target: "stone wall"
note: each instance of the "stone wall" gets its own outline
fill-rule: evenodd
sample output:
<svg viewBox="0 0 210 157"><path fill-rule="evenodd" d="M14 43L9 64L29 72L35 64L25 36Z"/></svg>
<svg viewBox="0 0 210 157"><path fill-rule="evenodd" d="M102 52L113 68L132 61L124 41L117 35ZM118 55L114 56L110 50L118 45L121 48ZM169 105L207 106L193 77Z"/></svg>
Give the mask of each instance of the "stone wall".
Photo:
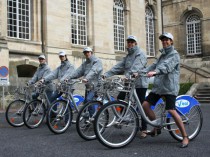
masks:
<svg viewBox="0 0 210 157"><path fill-rule="evenodd" d="M209 8L210 4L210 1L198 0L165 0L163 4L163 15L164 27L164 31L169 32L171 32L174 36L174 41L176 49L182 54L180 55L186 55L187 42L186 41L186 24L185 22L187 17L191 14L195 14L199 15L201 22L201 31L202 29L201 36L202 36L201 40L202 44L202 54L196 57L210 56L210 38L209 34L210 32L209 28L210 20L210 12Z"/></svg>

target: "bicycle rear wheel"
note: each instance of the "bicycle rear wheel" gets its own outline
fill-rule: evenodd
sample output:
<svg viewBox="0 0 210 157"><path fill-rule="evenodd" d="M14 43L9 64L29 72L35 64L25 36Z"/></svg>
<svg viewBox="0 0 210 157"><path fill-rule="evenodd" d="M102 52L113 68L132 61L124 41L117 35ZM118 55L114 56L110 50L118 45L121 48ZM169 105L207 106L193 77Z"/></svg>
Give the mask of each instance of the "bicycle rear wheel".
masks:
<svg viewBox="0 0 210 157"><path fill-rule="evenodd" d="M72 117L72 111L67 101L61 100L56 100L51 106L48 112L47 117L47 125L50 130L51 131L56 134L61 134L65 132L69 127L71 125Z"/></svg>
<svg viewBox="0 0 210 157"><path fill-rule="evenodd" d="M101 108L98 112L96 116L94 125L94 129L96 136L100 143L109 148L120 148L125 146L129 144L134 138L136 134L139 127L139 121L138 116L136 112L132 106L131 105L128 109L128 104L124 102L118 101L114 101L108 103ZM107 112L109 116L109 117L108 121L107 119Z"/></svg>
<svg viewBox="0 0 210 157"><path fill-rule="evenodd" d="M8 106L6 110L5 117L6 115L6 119L9 124L14 127L20 127L24 125L23 118L23 113L26 103L24 100L16 100L12 102L8 105Z"/></svg>
<svg viewBox="0 0 210 157"><path fill-rule="evenodd" d="M90 101L83 106L79 112L77 117L76 124L77 131L80 137L86 140L92 140L96 139L95 133L93 127L94 127L93 124L96 114L101 107L103 106L102 102L98 101Z"/></svg>
<svg viewBox="0 0 210 157"><path fill-rule="evenodd" d="M33 100L35 101L32 101L28 104L26 106L24 110L23 116L23 120L25 124L28 128L33 129L39 127L44 119L46 113L46 109L44 103L43 105L42 101L38 100Z"/></svg>
<svg viewBox="0 0 210 157"><path fill-rule="evenodd" d="M202 113L200 107L196 105L192 107L188 114L184 115L190 119L186 122L184 122L184 125L188 136L190 140L193 140L199 133L202 127L203 119ZM182 141L183 139L183 138L180 131L176 125L169 125L168 124L167 129L172 131L169 131L169 132L172 137L178 141ZM173 119L173 118L167 118L167 123L175 121ZM185 119L184 117L183 119Z"/></svg>

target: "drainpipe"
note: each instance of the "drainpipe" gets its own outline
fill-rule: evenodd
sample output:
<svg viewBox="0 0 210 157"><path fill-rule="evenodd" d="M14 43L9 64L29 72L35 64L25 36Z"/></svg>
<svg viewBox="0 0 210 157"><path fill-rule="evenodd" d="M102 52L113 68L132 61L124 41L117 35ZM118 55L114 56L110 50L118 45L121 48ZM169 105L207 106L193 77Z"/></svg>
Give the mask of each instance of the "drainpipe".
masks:
<svg viewBox="0 0 210 157"><path fill-rule="evenodd" d="M163 19L163 6L162 2L163 4L162 0L161 1L161 16L162 28L162 34L164 32Z"/></svg>
<svg viewBox="0 0 210 157"><path fill-rule="evenodd" d="M42 48L42 52L47 58L46 54L45 49L45 43L44 28L44 0L41 0L41 38Z"/></svg>

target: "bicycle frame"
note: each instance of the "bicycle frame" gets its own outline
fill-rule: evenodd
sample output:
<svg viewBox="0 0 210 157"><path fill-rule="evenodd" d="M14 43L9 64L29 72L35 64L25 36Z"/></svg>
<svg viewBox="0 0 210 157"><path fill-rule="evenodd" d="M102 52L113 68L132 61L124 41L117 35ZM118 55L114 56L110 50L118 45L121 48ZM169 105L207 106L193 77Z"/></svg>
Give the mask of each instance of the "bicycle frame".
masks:
<svg viewBox="0 0 210 157"><path fill-rule="evenodd" d="M124 115L127 115L129 107L132 107L132 98L134 98L134 100L136 103L138 109L139 109L138 111L143 119L145 120L145 122L154 127L157 127L162 128L167 126L168 125L175 125L175 122L167 123L165 122L165 118L170 118L171 116L169 112L166 116L165 108L164 110L161 114L161 117L157 119L152 121L147 117L143 108L141 104L137 95L135 87L135 83L133 83L132 86L129 97L128 106L128 108L126 110ZM188 108L184 107L181 108L177 107L177 102L175 108L178 113L179 114L184 117L183 123L187 122L188 120L188 118L184 115L189 112L192 107L200 104L193 98L191 96L191 99L193 99L193 103L190 105L188 105ZM120 117L122 122L123 121L124 117L119 115L120 114L116 114L119 119ZM113 112L116 113L116 111ZM179 101L179 96L178 99ZM137 115L139 115L138 113Z"/></svg>
<svg viewBox="0 0 210 157"><path fill-rule="evenodd" d="M79 95L76 95L74 96L71 91L71 87L68 87L68 91L63 93L67 94L66 95L66 98L65 98L62 96L57 99L59 100L63 100L67 102L67 104L65 108L63 114L61 114L61 116L65 116L64 115L66 112L68 108L69 105L71 109L72 108L74 107L77 113L79 112L78 105L82 102L84 101L84 97L82 100L81 95L79 98ZM76 83L78 82L78 80L70 84L66 84L66 85L70 85L71 86ZM76 103L75 98L79 99L78 100ZM63 110L60 110L60 112L63 111Z"/></svg>
<svg viewBox="0 0 210 157"><path fill-rule="evenodd" d="M30 95L31 93L26 90L30 88L30 86L27 87L24 87L24 99L20 99L20 98L16 100L21 100L25 102L24 104L25 105L21 107L17 112L17 114L22 114L27 103L28 104L30 101ZM18 92L18 90L15 91Z"/></svg>

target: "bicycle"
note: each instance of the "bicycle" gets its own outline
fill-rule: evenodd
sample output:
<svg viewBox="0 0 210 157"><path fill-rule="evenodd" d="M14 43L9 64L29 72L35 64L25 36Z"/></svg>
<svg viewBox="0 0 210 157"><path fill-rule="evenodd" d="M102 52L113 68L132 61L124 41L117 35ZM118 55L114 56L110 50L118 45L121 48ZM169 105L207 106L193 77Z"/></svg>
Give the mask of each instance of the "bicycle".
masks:
<svg viewBox="0 0 210 157"><path fill-rule="evenodd" d="M116 85L115 82L121 80L118 78L114 78L112 79L101 79L99 82L98 87L95 92L95 95L92 101L90 101L85 104L84 105L79 112L77 117L76 124L77 133L78 133L80 137L86 140L92 140L96 139L96 137L93 128L94 119L97 112L100 108L108 102L110 101L114 101L115 99L114 97L109 94L112 92ZM92 89L87 89L90 90L94 90Z"/></svg>
<svg viewBox="0 0 210 157"><path fill-rule="evenodd" d="M6 119L9 124L14 127L20 127L24 125L23 116L23 112L25 107L31 100L31 89L33 90L32 86L26 86L21 89L20 87L15 90L15 94L17 98L9 104L7 108L5 113ZM25 98L20 98L23 96Z"/></svg>
<svg viewBox="0 0 210 157"><path fill-rule="evenodd" d="M141 117L150 125L162 129L168 130L171 136L178 141L182 141L183 138L180 131L173 120L173 119L169 113L165 111L164 105L158 104L154 108L159 108L160 112L156 120L153 121L149 120L144 111L138 98L135 88L135 79L129 79L127 83L129 85L123 87L123 90L130 92L129 98L128 102L118 101L109 102L98 111L95 118L94 129L96 136L100 143L109 148L119 148L124 147L130 143L134 139L139 127L139 122ZM176 104L176 110L181 117L186 129L188 135L190 140L193 140L199 133L202 127L203 118L201 110L199 106L199 102L194 98L190 96L185 95L177 97ZM105 114L109 114L109 119L107 124L107 115ZM103 132L101 131L103 127Z"/></svg>
<svg viewBox="0 0 210 157"><path fill-rule="evenodd" d="M62 98L59 99L54 102L50 107L48 111L47 118L47 125L50 130L51 131L56 134L61 134L65 132L69 127L71 124L77 122L73 120L73 115L74 115L79 112L79 111L82 106L83 100L84 102L84 97L83 97L79 95L73 95L72 93L73 85L76 83L81 82L81 80L71 80L71 82L69 83L65 82L60 84L59 91L63 93Z"/></svg>
<svg viewBox="0 0 210 157"><path fill-rule="evenodd" d="M42 100L37 99L30 102L25 106L23 114L23 119L24 123L28 128L33 129L39 127L44 119L45 116L48 109L50 105L50 101L49 100L46 92L47 86L44 84L34 84L35 90L36 93L39 94L39 98Z"/></svg>

